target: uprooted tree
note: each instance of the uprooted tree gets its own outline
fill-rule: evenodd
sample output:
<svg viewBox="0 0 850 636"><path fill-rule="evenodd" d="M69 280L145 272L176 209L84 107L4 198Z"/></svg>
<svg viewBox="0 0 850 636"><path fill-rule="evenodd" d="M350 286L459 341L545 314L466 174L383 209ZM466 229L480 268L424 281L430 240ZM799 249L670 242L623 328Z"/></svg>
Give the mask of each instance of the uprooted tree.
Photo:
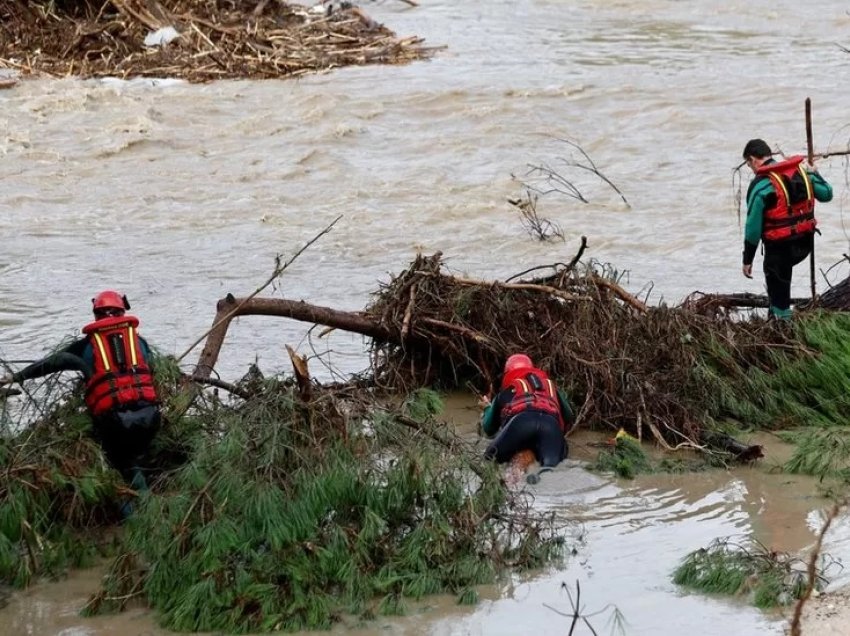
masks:
<svg viewBox="0 0 850 636"><path fill-rule="evenodd" d="M729 309L744 304L739 297L693 295L680 307L651 307L622 288L606 268L597 264L583 265L577 260L557 266L546 276L505 282L474 280L445 273L440 255L418 257L409 267L383 286L371 305L361 312L345 312L297 301L256 297L242 300L230 296L219 301L217 317L194 373L199 377L209 377L231 318L252 313L283 316L360 333L371 338L372 376L378 386L407 390L418 386L465 387L470 383L483 393L492 392L504 360L511 352L524 351L561 381L576 402L578 425L627 430L638 439L650 437L667 448L702 448L712 434L730 422L745 428L788 428L793 426L839 424L850 407L850 360L841 344L850 328L850 316L835 312L804 312L791 326L758 319L734 320ZM757 305L759 299L749 299L749 306Z"/></svg>

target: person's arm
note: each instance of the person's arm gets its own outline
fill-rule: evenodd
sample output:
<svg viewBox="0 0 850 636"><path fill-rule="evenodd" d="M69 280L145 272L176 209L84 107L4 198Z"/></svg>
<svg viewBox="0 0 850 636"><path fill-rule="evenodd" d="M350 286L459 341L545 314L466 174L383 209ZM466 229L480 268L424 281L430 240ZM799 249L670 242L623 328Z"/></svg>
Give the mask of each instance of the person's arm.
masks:
<svg viewBox="0 0 850 636"><path fill-rule="evenodd" d="M85 350L88 346L87 340L83 338L75 341L57 351L11 375L11 381L18 382L45 376L56 372L77 370L87 374L83 360Z"/></svg>
<svg viewBox="0 0 850 636"><path fill-rule="evenodd" d="M559 388L557 392L559 404L563 421L566 427L566 432L573 428L575 417L570 405L569 400L565 392Z"/></svg>
<svg viewBox="0 0 850 636"><path fill-rule="evenodd" d="M808 173L811 180L813 192L815 199L821 202L828 202L832 200L833 196L833 190L831 185L816 171Z"/></svg>
<svg viewBox="0 0 850 636"><path fill-rule="evenodd" d="M512 396L512 391L508 389L502 391L497 394L496 398L487 405L482 416L482 429L487 437L494 437L498 432L501 426L500 415L502 409L510 400Z"/></svg>
<svg viewBox="0 0 850 636"><path fill-rule="evenodd" d="M771 195L776 197L769 179L762 179L751 186L747 199L747 214L744 237L743 266L751 266L753 262L761 237L763 226L763 218L766 207L766 198Z"/></svg>

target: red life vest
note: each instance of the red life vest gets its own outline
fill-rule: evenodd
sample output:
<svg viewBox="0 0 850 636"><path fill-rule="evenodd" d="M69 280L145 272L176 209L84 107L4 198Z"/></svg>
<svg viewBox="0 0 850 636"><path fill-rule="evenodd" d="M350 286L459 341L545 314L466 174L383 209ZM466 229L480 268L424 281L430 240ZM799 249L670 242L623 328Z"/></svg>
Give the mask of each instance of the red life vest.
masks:
<svg viewBox="0 0 850 636"><path fill-rule="evenodd" d="M140 401L154 403L158 401L149 364L145 357L136 328L140 321L132 315L103 318L83 327L83 333L87 335L93 350L94 366L93 374L86 384L85 401L92 415L99 416L109 411L132 405Z"/></svg>
<svg viewBox="0 0 850 636"><path fill-rule="evenodd" d="M501 421L506 423L510 418L524 411L534 411L546 413L556 417L562 431L567 430L561 412L557 390L554 383L543 370L535 368L526 368L504 378L502 388L513 387L513 398L500 412Z"/></svg>
<svg viewBox="0 0 850 636"><path fill-rule="evenodd" d="M757 169L756 175L770 179L776 193L776 205L764 211L762 239L767 242L775 242L814 232L817 224L814 214L814 195L811 180L802 164L803 156L795 156L784 161L763 165Z"/></svg>

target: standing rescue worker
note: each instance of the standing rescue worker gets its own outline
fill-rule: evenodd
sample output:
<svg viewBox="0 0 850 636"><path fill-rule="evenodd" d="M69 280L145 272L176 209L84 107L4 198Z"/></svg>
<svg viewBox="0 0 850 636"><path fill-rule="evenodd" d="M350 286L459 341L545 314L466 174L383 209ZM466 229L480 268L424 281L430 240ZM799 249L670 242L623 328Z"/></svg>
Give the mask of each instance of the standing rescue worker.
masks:
<svg viewBox="0 0 850 636"><path fill-rule="evenodd" d="M67 370L81 371L85 379L85 402L93 423L93 436L100 444L108 460L130 486L138 490L147 490L147 485L142 470L150 444L160 425L161 413L150 366L151 352L147 342L137 332L139 319L124 312L131 307L125 297L114 291L104 291L92 299L95 320L82 328L83 336L56 352L13 374L0 378L0 386Z"/></svg>
<svg viewBox="0 0 850 636"><path fill-rule="evenodd" d="M495 438L485 451L485 457L500 463L508 462L516 453L527 449L533 451L541 467L554 467L568 456L568 447L565 437L574 424L574 418L567 397L541 369L535 368L530 358L524 354L514 354L509 357L506 362L500 391L492 402L486 398L482 398L482 405L486 406L483 416L482 427L485 434Z"/></svg>
<svg viewBox="0 0 850 636"><path fill-rule="evenodd" d="M812 253L817 222L814 215L815 201L828 202L833 198L832 186L813 167L805 168L803 164L804 157L798 155L779 162L772 159L770 147L761 138L748 141L743 151L743 158L755 175L747 191L747 207L742 270L745 277L752 278L752 264L760 239L764 244L764 271L768 297L770 302L769 315L774 318L788 320L791 316L790 300L793 267L807 258Z"/></svg>

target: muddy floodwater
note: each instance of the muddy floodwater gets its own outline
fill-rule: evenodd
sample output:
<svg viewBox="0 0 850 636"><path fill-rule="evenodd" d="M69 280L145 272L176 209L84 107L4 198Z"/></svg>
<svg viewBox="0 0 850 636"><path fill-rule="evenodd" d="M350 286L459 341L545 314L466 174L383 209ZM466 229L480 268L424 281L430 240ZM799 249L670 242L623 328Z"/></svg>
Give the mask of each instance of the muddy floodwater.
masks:
<svg viewBox="0 0 850 636"><path fill-rule="evenodd" d="M804 99L812 97L816 151L845 149L850 132L845 78L850 70L850 17L844 4L820 0L798 3L757 0L489 0L485 3L422 0L418 9L387 0L365 8L401 35L420 34L429 44L449 46L433 60L404 66L351 68L291 81L230 81L197 86L173 81L35 80L0 93L0 358L21 364L40 355L88 321L91 295L105 287L126 292L149 340L165 353L180 355L212 322L216 300L228 293L247 295L270 274L276 255L289 256L341 214L336 227L294 262L269 294L350 310L363 308L380 281L404 267L417 251L442 251L455 271L479 278L502 278L536 265L566 261L587 235L590 256L627 271L626 286L656 302L677 303L692 290L763 292L760 274L750 281L740 276L741 234L731 175L746 140L759 136L790 154L805 151ZM588 611L614 604L626 615L628 634L780 634L781 619L732 600L682 594L668 578L681 556L721 535L751 534L780 550L802 550L813 542L823 505L811 480L768 473L770 458L758 467L695 475L644 477L626 484L591 475L571 462L545 478L536 491L537 503L585 527L575 555L560 568L484 592L479 606L461 609L445 598L404 619L380 620L359 633L438 634L566 634L568 601L560 586L579 580ZM293 321L252 317L234 323L220 356L222 378L235 380L255 359L267 373L289 368L284 344L315 356L310 368L323 380L361 370L367 365L362 338L337 332L319 340ZM97 581L97 570L18 594L0 614L0 632L11 634L158 634L148 614L81 620L75 612ZM578 186L589 203L554 193L539 201L538 213L562 227L566 242L539 243L525 234L509 198L518 196L529 165L547 165ZM818 266L825 270L849 250L844 215L849 190L842 158L822 161L821 171L835 186L835 201L819 206ZM628 200L628 206L603 181L564 162L579 159L558 137L577 142ZM842 517L828 537L827 550L839 556L849 550L850 522ZM809 277L798 267L793 295L805 295ZM573 457L592 455L579 438ZM849 273L845 265L829 272L832 281ZM469 426L476 413L468 411L459 426ZM187 369L196 360L197 350L184 357ZM593 620L606 633L605 613Z"/></svg>

